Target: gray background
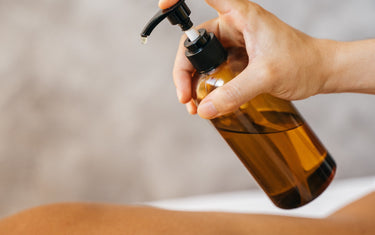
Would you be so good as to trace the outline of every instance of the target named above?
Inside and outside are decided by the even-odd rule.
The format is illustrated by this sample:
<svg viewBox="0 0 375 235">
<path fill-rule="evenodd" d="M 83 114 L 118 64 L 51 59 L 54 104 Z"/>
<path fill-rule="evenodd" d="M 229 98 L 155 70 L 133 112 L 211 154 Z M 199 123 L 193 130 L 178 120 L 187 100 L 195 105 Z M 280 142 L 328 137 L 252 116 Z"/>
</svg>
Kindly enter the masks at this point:
<svg viewBox="0 0 375 235">
<path fill-rule="evenodd" d="M 129 203 L 208 193 L 247 189 L 257 187 L 240 162 L 207 122 L 187 114 L 184 107 L 177 102 L 171 72 L 175 53 L 181 32 L 178 28 L 173 28 L 166 22 L 161 24 L 144 47 L 140 44 L 139 34 L 144 25 L 157 9 L 157 0 L 138 1 L 132 0 L 0 0 L 0 217 L 30 207 L 48 203 L 66 201 L 93 201 L 117 203 Z M 339 164 L 337 178 L 358 177 L 375 174 L 374 142 L 375 136 L 375 96 L 354 94 L 318 95 L 295 103 Z M 340 40 L 356 40 L 375 37 L 375 2 L 371 0 L 313 0 L 256 1 L 291 25 L 316 37 Z M 201 0 L 188 1 L 193 12 L 192 19 L 197 23 L 216 17 L 216 13 Z"/>
</svg>

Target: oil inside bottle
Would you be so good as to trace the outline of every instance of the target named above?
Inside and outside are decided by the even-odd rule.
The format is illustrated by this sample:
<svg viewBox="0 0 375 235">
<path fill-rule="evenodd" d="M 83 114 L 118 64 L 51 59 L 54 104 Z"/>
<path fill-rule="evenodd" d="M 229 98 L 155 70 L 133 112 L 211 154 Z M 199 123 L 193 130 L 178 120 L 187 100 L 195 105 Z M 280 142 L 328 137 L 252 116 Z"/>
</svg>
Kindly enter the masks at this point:
<svg viewBox="0 0 375 235">
<path fill-rule="evenodd" d="M 244 113 L 238 111 L 233 114 L 212 120 L 213 123 L 223 137 L 271 199 L 279 208 L 289 209 L 299 207 L 313 200 L 322 193 L 332 179 L 336 168 L 333 160 L 307 125 L 299 116 L 291 113 L 287 113 L 271 111 L 261 112 L 258 114 L 268 120 L 279 121 L 274 123 L 269 127 L 255 123 L 249 124 L 249 120 Z M 287 126 L 286 130 L 281 131 L 273 128 Z"/>
</svg>

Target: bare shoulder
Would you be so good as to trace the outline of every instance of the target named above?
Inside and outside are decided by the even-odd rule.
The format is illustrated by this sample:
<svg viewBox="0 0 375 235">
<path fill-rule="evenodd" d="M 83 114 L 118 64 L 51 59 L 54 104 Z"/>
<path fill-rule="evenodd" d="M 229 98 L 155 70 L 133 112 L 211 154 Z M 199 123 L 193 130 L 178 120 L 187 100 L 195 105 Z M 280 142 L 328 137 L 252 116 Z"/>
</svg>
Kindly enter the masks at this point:
<svg viewBox="0 0 375 235">
<path fill-rule="evenodd" d="M 84 203 L 66 203 L 47 205 L 30 209 L 0 220 L 0 233 L 9 235 L 18 234 L 52 234 L 56 235 L 61 234 L 93 234 L 161 234 L 165 235 L 172 234 L 283 234 L 279 232 L 284 230 L 284 234 L 370 234 L 375 234 L 375 226 L 374 222 L 375 214 L 375 191 L 341 209 L 325 219 L 314 219 L 269 215 L 232 213 L 214 212 L 194 212 L 172 211 L 142 206 L 130 206 Z"/>
<path fill-rule="evenodd" d="M 103 234 L 104 231 L 108 233 L 108 228 L 119 229 L 115 226 L 121 222 L 125 227 L 129 221 L 127 217 L 121 217 L 124 212 L 131 209 L 131 207 L 109 205 L 82 203 L 61 203 L 59 204 L 54 204 L 41 206 L 26 210 L 6 218 L 0 221 L 0 234 L 6 234 L 10 235 L 15 234 L 94 234 Z"/>
<path fill-rule="evenodd" d="M 375 192 L 372 192 L 353 202 L 339 210 L 334 213 L 330 216 L 327 218 L 331 218 L 343 220 L 360 220 L 364 222 L 368 222 L 374 224 L 374 228 L 375 226 Z"/>
</svg>

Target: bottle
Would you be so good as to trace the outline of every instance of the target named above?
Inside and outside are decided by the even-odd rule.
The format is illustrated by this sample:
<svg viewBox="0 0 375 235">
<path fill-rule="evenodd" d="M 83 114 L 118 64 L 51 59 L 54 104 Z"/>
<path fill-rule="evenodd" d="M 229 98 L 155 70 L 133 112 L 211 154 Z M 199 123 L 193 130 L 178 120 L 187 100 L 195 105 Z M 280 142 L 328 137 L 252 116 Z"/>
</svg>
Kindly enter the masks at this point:
<svg viewBox="0 0 375 235">
<path fill-rule="evenodd" d="M 333 179 L 336 169 L 336 165 L 333 159 L 291 102 L 274 97 L 268 94 L 262 94 L 242 105 L 237 110 L 229 114 L 210 120 L 214 126 L 236 154 L 264 191 L 277 207 L 285 209 L 297 208 L 310 202 L 320 195 L 327 187 Z M 188 37 L 184 44 L 187 50 L 185 54 L 197 71 L 192 75 L 193 83 L 193 98 L 197 105 L 212 91 L 228 82 L 243 70 L 246 64 L 241 58 L 244 51 L 238 50 L 229 55 L 213 33 L 209 33 L 204 29 L 195 30 L 189 16 L 191 12 L 184 0 L 180 1 L 170 8 L 158 12 L 145 27 L 141 35 L 144 40 L 163 19 L 168 18 L 173 25 L 178 24 Z"/>
</svg>

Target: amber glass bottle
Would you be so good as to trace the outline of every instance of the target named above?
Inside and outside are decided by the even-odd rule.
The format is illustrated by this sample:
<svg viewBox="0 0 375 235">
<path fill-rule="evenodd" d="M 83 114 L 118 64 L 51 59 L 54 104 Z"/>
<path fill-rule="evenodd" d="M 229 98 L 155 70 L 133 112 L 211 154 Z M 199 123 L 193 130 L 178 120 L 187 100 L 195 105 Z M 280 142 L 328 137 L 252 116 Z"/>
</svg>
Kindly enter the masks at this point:
<svg viewBox="0 0 375 235">
<path fill-rule="evenodd" d="M 332 180 L 336 169 L 335 163 L 331 157 L 292 104 L 288 101 L 282 100 L 267 94 L 262 94 L 246 103 L 233 113 L 211 120 L 213 124 L 277 207 L 288 209 L 299 207 L 311 201 L 322 193 Z M 158 11 L 147 24 L 141 34 L 143 43 L 158 24 L 166 18 L 174 25 L 179 25 L 188 37 L 184 43 L 186 50 L 185 54 L 197 71 L 193 77 L 193 97 L 197 104 L 214 89 L 225 84 L 233 78 L 243 69 L 246 61 L 239 55 L 242 53 L 231 53 L 231 59 L 227 59 L 227 52 L 213 33 L 208 33 L 205 29 L 195 30 L 189 16 L 191 12 L 184 0 L 180 0 L 170 8 Z"/>
<path fill-rule="evenodd" d="M 319 196 L 329 184 L 333 178 L 336 167 L 335 163 L 325 148 L 306 123 L 291 102 L 277 98 L 267 94 L 262 94 L 244 104 L 234 112 L 211 120 L 212 123 L 249 171 L 276 206 L 285 209 L 295 208 L 304 205 Z M 195 86 L 193 92 L 197 104 L 214 89 L 225 84 L 238 74 L 229 60 L 219 66 L 205 73 L 196 73 L 193 78 Z"/>
</svg>

